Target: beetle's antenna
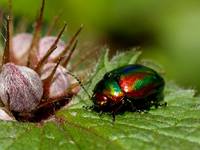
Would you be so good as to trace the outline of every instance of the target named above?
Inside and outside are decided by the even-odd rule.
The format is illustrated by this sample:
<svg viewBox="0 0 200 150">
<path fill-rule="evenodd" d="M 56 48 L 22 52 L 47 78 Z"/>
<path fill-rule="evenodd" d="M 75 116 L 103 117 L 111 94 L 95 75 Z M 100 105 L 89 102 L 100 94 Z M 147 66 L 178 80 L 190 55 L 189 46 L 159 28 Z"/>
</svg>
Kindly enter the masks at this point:
<svg viewBox="0 0 200 150">
<path fill-rule="evenodd" d="M 84 85 L 82 83 L 80 79 L 75 75 L 68 71 L 65 73 L 73 77 L 79 84 L 85 92 L 87 95 L 90 100 L 92 97 L 86 89 Z"/>
</svg>

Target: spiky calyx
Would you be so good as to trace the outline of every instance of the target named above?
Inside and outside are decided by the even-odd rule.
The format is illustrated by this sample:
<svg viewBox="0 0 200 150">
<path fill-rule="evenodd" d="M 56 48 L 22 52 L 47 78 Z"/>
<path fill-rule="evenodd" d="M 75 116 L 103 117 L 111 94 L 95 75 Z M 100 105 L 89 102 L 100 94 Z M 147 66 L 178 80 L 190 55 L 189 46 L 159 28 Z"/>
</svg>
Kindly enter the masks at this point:
<svg viewBox="0 0 200 150">
<path fill-rule="evenodd" d="M 74 92 L 70 87 L 74 87 L 77 89 L 78 85 L 74 86 L 71 82 L 68 74 L 66 68 L 73 53 L 75 49 L 77 42 L 77 37 L 82 29 L 82 25 L 70 40 L 67 44 L 60 39 L 66 27 L 66 23 L 56 37 L 54 36 L 47 36 L 42 39 L 40 34 L 41 30 L 44 8 L 45 0 L 42 0 L 42 5 L 40 11 L 40 13 L 35 25 L 35 29 L 33 34 L 27 33 L 22 33 L 18 34 L 13 37 L 12 32 L 13 20 L 11 9 L 9 15 L 7 19 L 7 32 L 5 48 L 3 56 L 3 60 L 0 69 L 0 99 L 4 106 L 8 111 L 14 112 L 14 114 L 21 115 L 28 120 L 31 119 L 29 117 L 38 118 L 33 115 L 40 113 L 42 108 L 46 108 L 50 109 L 50 112 L 54 111 L 54 106 L 53 104 L 57 101 L 62 101 L 55 109 L 59 108 L 64 104 L 66 104 L 65 99 L 69 96 L 67 100 L 73 96 Z M 73 92 L 69 93 L 69 89 Z M 75 90 L 77 92 L 79 90 Z M 44 113 L 46 111 L 42 111 Z M 45 114 L 42 115 L 46 116 Z"/>
</svg>

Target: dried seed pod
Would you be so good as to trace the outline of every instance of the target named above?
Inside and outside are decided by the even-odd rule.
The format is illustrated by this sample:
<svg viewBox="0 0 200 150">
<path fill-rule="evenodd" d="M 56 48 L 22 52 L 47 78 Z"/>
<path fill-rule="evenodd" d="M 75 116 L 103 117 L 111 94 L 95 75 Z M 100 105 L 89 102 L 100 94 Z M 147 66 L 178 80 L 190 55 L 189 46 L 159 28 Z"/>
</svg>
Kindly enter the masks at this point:
<svg viewBox="0 0 200 150">
<path fill-rule="evenodd" d="M 31 69 L 27 67 L 22 66 L 18 66 L 12 63 L 8 63 L 4 65 L 3 66 L 0 75 L 0 97 L 3 103 L 6 107 L 12 111 L 17 112 L 30 112 L 35 109 L 40 102 L 42 98 L 43 93 L 43 89 L 41 80 L 37 73 Z"/>
<path fill-rule="evenodd" d="M 71 86 L 70 77 L 70 76 L 66 74 L 67 70 L 63 67 L 59 65 L 57 68 L 53 78 L 53 80 L 50 87 L 49 92 L 49 98 L 53 98 L 61 96 L 66 95 L 66 90 Z M 56 64 L 54 63 L 48 63 L 46 64 L 45 64 L 42 70 L 41 75 L 41 79 L 43 80 L 47 78 L 50 74 L 54 68 Z"/>
</svg>

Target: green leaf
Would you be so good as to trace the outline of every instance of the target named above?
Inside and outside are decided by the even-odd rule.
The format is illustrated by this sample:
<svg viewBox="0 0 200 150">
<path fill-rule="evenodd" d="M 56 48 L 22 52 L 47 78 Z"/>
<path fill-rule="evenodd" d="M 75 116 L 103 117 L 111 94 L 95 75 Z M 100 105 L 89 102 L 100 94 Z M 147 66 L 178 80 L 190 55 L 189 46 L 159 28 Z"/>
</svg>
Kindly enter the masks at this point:
<svg viewBox="0 0 200 150">
<path fill-rule="evenodd" d="M 141 51 L 136 51 L 136 49 L 132 49 L 132 50 L 122 53 L 119 54 L 112 58 L 109 65 L 110 69 L 109 71 L 115 68 L 116 68 L 129 64 L 135 64 L 138 59 L 138 58 L 141 54 Z"/>
<path fill-rule="evenodd" d="M 0 149 L 29 150 L 57 150 L 55 149 L 64 150 L 68 149 L 73 150 L 79 149 L 92 150 L 101 150 L 106 149 L 110 150 L 117 149 L 127 150 L 138 149 L 168 149 L 195 149 L 199 150 L 200 144 L 200 97 L 194 97 L 195 91 L 191 89 L 183 89 L 177 86 L 173 83 L 169 82 L 166 86 L 165 91 L 165 101 L 169 104 L 165 107 L 154 109 L 152 108 L 148 113 L 126 112 L 121 115 L 117 115 L 114 124 L 112 121 L 112 117 L 108 114 L 104 114 L 101 116 L 96 112 L 83 108 L 84 105 L 91 104 L 91 100 L 86 97 L 84 92 L 82 92 L 75 98 L 71 102 L 69 106 L 57 112 L 56 119 L 42 123 L 35 124 L 33 123 L 25 123 L 0 121 Z M 104 51 L 104 54 L 99 62 L 96 72 L 92 76 L 90 81 L 87 86 L 90 94 L 95 85 L 103 76 L 106 71 L 131 63 L 135 63 L 140 52 L 133 51 L 124 53 L 117 56 L 110 61 L 108 61 L 108 52 Z"/>
</svg>

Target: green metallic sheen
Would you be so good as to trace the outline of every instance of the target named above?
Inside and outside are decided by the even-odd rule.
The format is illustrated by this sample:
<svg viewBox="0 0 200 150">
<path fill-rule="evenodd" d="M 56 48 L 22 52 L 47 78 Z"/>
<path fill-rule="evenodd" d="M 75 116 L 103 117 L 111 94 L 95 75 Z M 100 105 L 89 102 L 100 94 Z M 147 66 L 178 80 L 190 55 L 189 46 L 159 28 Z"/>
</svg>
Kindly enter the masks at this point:
<svg viewBox="0 0 200 150">
<path fill-rule="evenodd" d="M 112 96 L 118 95 L 122 93 L 122 91 L 118 84 L 115 80 L 108 80 L 108 82 L 105 82 L 105 90 L 104 88 L 103 93 L 110 93 L 111 97 Z"/>
</svg>

